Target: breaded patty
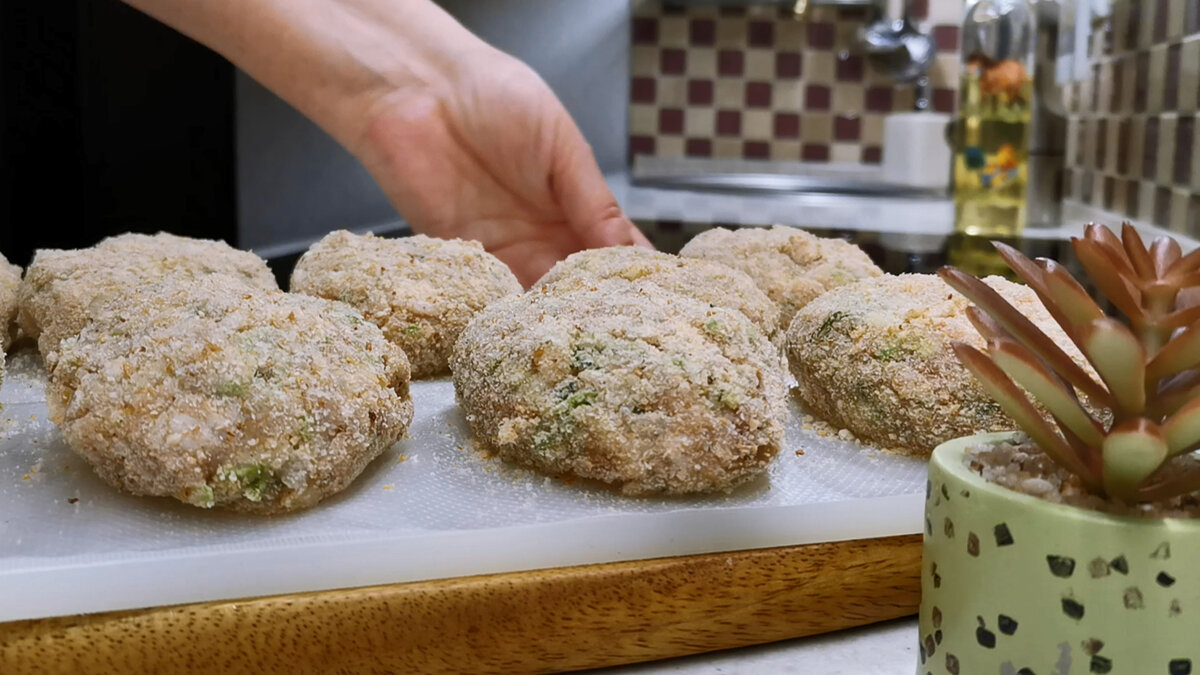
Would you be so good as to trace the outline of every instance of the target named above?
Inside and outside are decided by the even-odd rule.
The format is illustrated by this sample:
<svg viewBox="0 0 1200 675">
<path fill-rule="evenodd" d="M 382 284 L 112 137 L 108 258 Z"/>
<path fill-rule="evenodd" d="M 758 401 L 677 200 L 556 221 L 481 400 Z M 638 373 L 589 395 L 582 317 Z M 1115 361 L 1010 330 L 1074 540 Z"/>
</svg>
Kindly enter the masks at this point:
<svg viewBox="0 0 1200 675">
<path fill-rule="evenodd" d="M 349 303 L 382 329 L 386 338 L 403 348 L 411 363 L 414 378 L 434 377 L 448 372 L 447 357 L 460 333 L 475 314 L 494 300 L 521 292 L 522 287 L 510 269 L 475 241 L 437 239 L 421 235 L 394 239 L 337 231 L 320 240 L 298 261 L 290 281 L 291 291 Z"/>
<path fill-rule="evenodd" d="M 414 411 L 408 391 L 409 369 L 405 355 L 350 306 L 320 299 L 252 288 L 228 275 L 209 275 L 198 279 L 169 281 L 94 305 L 94 319 L 75 337 L 68 338 L 46 358 L 51 377 L 47 393 L 51 418 L 60 426 L 69 445 L 108 483 L 137 495 L 170 496 L 193 505 L 269 513 L 305 508 L 345 488 L 373 459 L 406 434 Z"/>
<path fill-rule="evenodd" d="M 0 253 L 0 356 L 10 346 L 15 335 L 17 310 L 18 310 L 18 292 L 22 271 L 20 267 L 9 263 L 4 256 Z"/>
<path fill-rule="evenodd" d="M 591 289 L 558 294 L 542 290 L 504 299 L 481 312 L 464 331 L 452 353 L 451 364 L 458 399 L 477 438 L 503 458 L 554 475 L 583 477 L 607 483 L 630 495 L 653 493 L 683 494 L 728 490 L 764 471 L 782 444 L 785 388 L 777 352 L 764 334 L 741 313 L 668 292 L 651 292 L 619 280 L 605 280 Z"/>
<path fill-rule="evenodd" d="M 680 252 L 683 257 L 709 259 L 743 271 L 778 305 L 780 312 L 780 331 L 786 331 L 795 313 L 826 290 L 865 278 L 879 277 L 883 273 L 860 248 L 843 240 L 817 237 L 803 230 L 791 227 L 777 226 L 770 228 L 746 228 L 731 230 L 716 228 L 701 233 L 686 244 Z"/>
<path fill-rule="evenodd" d="M 87 323 L 90 317 L 89 307 L 98 300 L 134 292 L 146 284 L 169 278 L 193 279 L 212 274 L 226 274 L 258 289 L 278 289 L 274 277 L 263 260 L 251 253 L 235 249 L 220 241 L 194 239 L 165 233 L 153 235 L 127 234 L 107 238 L 90 248 L 71 250 L 44 249 L 37 252 L 20 287 L 19 325 L 25 336 L 38 340 L 39 351 L 44 355 L 55 349 L 61 340 L 76 335 Z"/>
<path fill-rule="evenodd" d="M 651 283 L 667 291 L 681 294 L 717 306 L 740 311 L 772 338 L 778 329 L 779 310 L 745 273 L 712 261 L 685 258 L 640 247 L 621 246 L 580 251 L 558 263 L 537 282 L 534 288 L 553 287 L 553 292 L 568 292 L 592 287 L 602 279 L 616 278 L 636 283 Z"/>
<path fill-rule="evenodd" d="M 864 280 L 829 291 L 798 312 L 786 336 L 789 365 L 798 383 L 796 391 L 813 414 L 878 446 L 926 457 L 939 444 L 955 437 L 1016 428 L 1014 424 L 955 357 L 950 343 L 958 340 L 982 349 L 984 342 L 965 315 L 969 302 L 934 275 L 908 274 Z M 984 280 L 1081 363 L 1082 356 L 1042 306 L 1033 291 L 997 276 Z"/>
</svg>

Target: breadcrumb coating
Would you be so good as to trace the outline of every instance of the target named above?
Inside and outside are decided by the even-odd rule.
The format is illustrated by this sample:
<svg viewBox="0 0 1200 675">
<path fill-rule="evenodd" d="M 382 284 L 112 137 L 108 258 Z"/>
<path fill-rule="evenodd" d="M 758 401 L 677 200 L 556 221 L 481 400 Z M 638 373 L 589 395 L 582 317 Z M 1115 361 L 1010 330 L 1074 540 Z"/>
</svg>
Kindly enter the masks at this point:
<svg viewBox="0 0 1200 675">
<path fill-rule="evenodd" d="M 593 287 L 601 280 L 615 278 L 637 283 L 651 283 L 665 290 L 718 306 L 740 311 L 772 338 L 778 332 L 779 310 L 745 273 L 719 263 L 698 259 L 689 259 L 636 246 L 618 246 L 580 251 L 559 262 L 536 283 L 535 288 L 553 287 L 553 292 L 569 292 Z"/>
<path fill-rule="evenodd" d="M 778 305 L 780 312 L 779 331 L 786 331 L 795 313 L 825 291 L 860 279 L 882 276 L 882 272 L 860 248 L 843 240 L 818 237 L 798 228 L 775 226 L 770 228 L 745 228 L 734 230 L 715 228 L 701 233 L 687 243 L 679 253 L 684 257 L 709 259 L 743 271 Z"/>
<path fill-rule="evenodd" d="M 195 506 L 270 513 L 306 508 L 345 488 L 374 458 L 405 435 L 414 411 L 408 391 L 409 369 L 405 355 L 350 306 L 320 299 L 253 288 L 227 275 L 210 275 L 193 280 L 172 279 L 93 306 L 94 319 L 75 337 L 67 338 L 46 359 L 51 377 L 47 393 L 51 418 L 60 426 L 69 445 L 108 483 L 136 495 L 170 496 Z"/>
<path fill-rule="evenodd" d="M 19 325 L 24 335 L 38 341 L 39 350 L 44 356 L 55 349 L 61 340 L 76 335 L 89 321 L 91 304 L 108 298 L 138 292 L 146 284 L 169 278 L 194 279 L 213 274 L 226 274 L 254 288 L 266 290 L 277 289 L 276 281 L 264 261 L 251 253 L 235 249 L 220 241 L 194 239 L 161 232 L 155 235 L 127 234 L 107 238 L 90 248 L 70 250 L 46 249 L 37 251 L 20 287 Z"/>
<path fill-rule="evenodd" d="M 661 290 L 654 292 L 617 280 L 606 280 L 589 289 L 558 294 L 540 290 L 502 300 L 481 312 L 464 331 L 450 356 L 457 397 L 476 436 L 501 457 L 550 474 L 596 479 L 632 495 L 655 493 L 679 494 L 725 491 L 762 473 L 781 448 L 786 391 L 776 350 L 764 334 L 741 313 Z"/>
<path fill-rule="evenodd" d="M 0 253 L 0 361 L 2 361 L 3 354 L 11 344 L 15 333 L 18 304 L 18 291 L 20 284 L 22 272 L 21 268 L 8 262 L 4 256 Z M 0 362 L 0 375 L 4 366 Z"/>
<path fill-rule="evenodd" d="M 382 328 L 385 336 L 404 350 L 410 361 L 415 379 L 435 377 L 448 372 L 447 359 L 452 346 L 471 318 L 491 302 L 523 290 L 510 268 L 474 241 L 437 239 L 421 235 L 397 239 L 358 235 L 343 230 L 331 233 L 314 245 L 297 263 L 290 282 L 291 291 L 345 302 L 359 309 L 366 318 Z"/>
<path fill-rule="evenodd" d="M 1016 428 L 1013 422 L 958 361 L 950 344 L 958 340 L 981 349 L 986 345 L 965 315 L 970 303 L 933 274 L 910 274 L 867 279 L 827 292 L 797 313 L 786 338 L 789 365 L 798 385 L 795 392 L 815 415 L 877 446 L 927 457 L 939 443 L 962 436 Z M 1032 290 L 997 276 L 984 280 L 1080 363 L 1083 357 L 1042 306 Z"/>
</svg>

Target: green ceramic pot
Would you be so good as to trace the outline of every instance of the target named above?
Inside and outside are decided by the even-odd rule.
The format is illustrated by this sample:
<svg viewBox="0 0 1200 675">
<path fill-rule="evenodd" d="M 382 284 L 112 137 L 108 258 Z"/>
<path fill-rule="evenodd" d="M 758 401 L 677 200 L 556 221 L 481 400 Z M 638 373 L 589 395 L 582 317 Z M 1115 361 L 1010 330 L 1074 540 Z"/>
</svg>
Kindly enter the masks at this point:
<svg viewBox="0 0 1200 675">
<path fill-rule="evenodd" d="M 1012 437 L 1003 432 L 958 439 L 940 445 L 931 457 L 927 487 L 918 675 L 1060 675 L 1094 673 L 1144 675 L 1200 675 L 1200 521 L 1117 517 L 1048 502 L 986 482 L 962 463 L 965 449 L 970 445 Z"/>
</svg>

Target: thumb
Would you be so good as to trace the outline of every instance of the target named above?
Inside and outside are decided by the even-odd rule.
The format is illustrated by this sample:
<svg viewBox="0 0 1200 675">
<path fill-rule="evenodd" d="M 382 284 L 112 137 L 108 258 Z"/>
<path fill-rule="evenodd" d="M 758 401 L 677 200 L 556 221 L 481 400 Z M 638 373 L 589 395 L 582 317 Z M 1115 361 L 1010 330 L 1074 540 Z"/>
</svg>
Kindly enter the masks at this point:
<svg viewBox="0 0 1200 675">
<path fill-rule="evenodd" d="M 589 145 L 573 122 L 568 118 L 563 126 L 555 152 L 551 178 L 554 195 L 563 211 L 569 226 L 585 247 L 592 248 L 623 245 L 637 245 L 653 248 L 648 240 L 624 214 L 604 179 Z"/>
</svg>

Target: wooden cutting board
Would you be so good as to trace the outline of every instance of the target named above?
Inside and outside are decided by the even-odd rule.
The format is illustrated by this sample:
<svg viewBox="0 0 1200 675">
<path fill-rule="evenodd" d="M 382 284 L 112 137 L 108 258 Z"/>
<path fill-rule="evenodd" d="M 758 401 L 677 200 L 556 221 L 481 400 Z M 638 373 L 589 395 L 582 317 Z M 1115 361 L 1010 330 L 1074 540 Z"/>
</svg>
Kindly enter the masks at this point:
<svg viewBox="0 0 1200 675">
<path fill-rule="evenodd" d="M 5 623 L 0 625 L 0 674 L 180 673 L 217 672 L 230 674 L 425 673 L 549 673 L 653 660 L 806 636 L 916 614 L 920 597 L 921 535 L 904 536 L 531 571 Z"/>
</svg>

